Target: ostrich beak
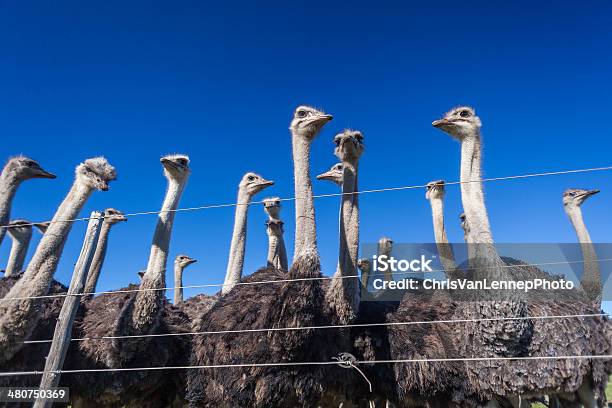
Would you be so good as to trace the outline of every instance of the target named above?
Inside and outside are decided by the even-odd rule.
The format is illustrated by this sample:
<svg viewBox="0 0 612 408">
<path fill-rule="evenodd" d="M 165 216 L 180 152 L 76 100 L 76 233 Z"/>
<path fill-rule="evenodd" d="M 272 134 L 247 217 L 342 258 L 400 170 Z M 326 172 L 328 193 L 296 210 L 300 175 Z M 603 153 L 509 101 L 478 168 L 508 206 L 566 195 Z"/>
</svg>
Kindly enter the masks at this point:
<svg viewBox="0 0 612 408">
<path fill-rule="evenodd" d="M 320 180 L 332 180 L 333 178 L 333 171 L 330 170 L 330 171 L 325 172 L 316 176 L 317 179 Z"/>
<path fill-rule="evenodd" d="M 324 124 L 332 120 L 333 118 L 333 116 L 329 114 L 324 114 L 317 117 L 312 121 L 316 122 L 320 122 Z"/>
<path fill-rule="evenodd" d="M 270 180 L 265 180 L 265 179 L 261 181 L 260 184 L 263 187 L 267 187 L 273 185 L 274 185 L 274 181 Z"/>
<path fill-rule="evenodd" d="M 588 190 L 584 195 L 584 197 L 587 198 L 600 192 L 600 190 L 598 189 Z"/>
<path fill-rule="evenodd" d="M 189 265 L 198 262 L 196 261 L 198 260 L 191 258 L 189 259 L 187 264 Z"/>
<path fill-rule="evenodd" d="M 436 120 L 432 122 L 432 126 L 439 129 L 449 125 L 450 123 L 451 122 L 444 118 L 442 119 Z"/>
<path fill-rule="evenodd" d="M 54 179 L 58 177 L 56 175 L 45 170 L 41 168 L 40 168 L 36 170 L 36 177 L 39 178 Z"/>
</svg>

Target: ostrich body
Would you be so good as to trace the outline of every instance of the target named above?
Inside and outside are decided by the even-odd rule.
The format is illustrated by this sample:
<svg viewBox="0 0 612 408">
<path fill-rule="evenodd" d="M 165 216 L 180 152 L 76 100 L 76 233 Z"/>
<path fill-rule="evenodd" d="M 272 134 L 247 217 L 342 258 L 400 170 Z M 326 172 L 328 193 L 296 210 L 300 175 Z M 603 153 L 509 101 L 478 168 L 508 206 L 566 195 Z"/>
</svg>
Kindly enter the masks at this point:
<svg viewBox="0 0 612 408">
<path fill-rule="evenodd" d="M 242 276 L 243 267 L 245 252 L 247 228 L 247 216 L 249 205 L 253 196 L 265 188 L 273 184 L 273 181 L 267 180 L 257 174 L 249 172 L 243 176 L 239 185 L 234 225 L 226 274 L 222 290 L 222 294 L 227 294 L 240 280 Z"/>
<path fill-rule="evenodd" d="M 118 210 L 111 208 L 109 208 L 104 211 L 104 219 L 99 234 L 98 240 L 87 276 L 87 279 L 84 288 L 83 293 L 90 294 L 95 292 L 97 284 L 105 258 L 107 249 L 109 232 L 112 226 L 120 222 L 127 221 L 127 218 Z"/>
<path fill-rule="evenodd" d="M 358 163 L 364 149 L 363 144 L 363 136 L 360 131 L 346 130 L 336 135 L 334 141 L 336 145 L 335 154 L 342 162 L 342 191 L 340 217 L 340 239 L 338 268 L 334 275 L 326 292 L 326 302 L 331 311 L 331 315 L 336 317 L 339 324 L 348 324 L 356 319 L 359 307 L 359 298 L 360 290 L 359 279 L 355 277 L 350 278 L 346 276 L 356 276 L 359 245 L 359 212 L 357 188 Z"/>
<path fill-rule="evenodd" d="M 319 400 L 324 392 L 337 386 L 342 369 L 332 367 L 328 373 L 323 366 L 282 366 L 202 370 L 188 370 L 188 399 L 192 407 L 216 406 L 225 407 L 265 407 L 274 406 L 309 407 Z M 205 316 L 197 330 L 209 331 L 255 329 L 259 328 L 311 326 L 326 322 L 322 288 L 318 280 L 306 279 L 299 281 L 260 285 L 239 285 L 219 300 Z M 317 278 L 321 276 L 316 237 L 313 196 L 310 174 L 310 145 L 322 127 L 332 117 L 313 108 L 301 106 L 296 109 L 290 128 L 292 136 L 296 206 L 296 238 L 294 261 L 286 275 L 275 268 L 264 268 L 245 278 L 244 282 L 281 279 Z M 274 362 L 329 361 L 338 350 L 329 351 L 338 342 L 317 331 L 301 330 L 270 332 L 266 334 L 246 333 L 230 333 L 211 336 L 199 336 L 194 339 L 192 365 L 237 363 L 248 361 L 254 363 Z"/>
<path fill-rule="evenodd" d="M 263 200 L 264 209 L 268 217 L 266 224 L 266 229 L 268 237 L 268 249 L 267 262 L 268 266 L 273 266 L 283 271 L 288 271 L 288 262 L 286 248 L 283 235 L 284 233 L 283 223 L 280 217 L 281 202 L 279 197 L 271 197 Z"/>
<path fill-rule="evenodd" d="M 175 306 L 183 302 L 183 272 L 186 267 L 198 261 L 186 255 L 179 255 L 175 258 L 174 265 L 174 304 Z"/>
<path fill-rule="evenodd" d="M 581 279 L 581 286 L 587 297 L 594 303 L 594 310 L 601 310 L 602 287 L 601 276 L 597 256 L 589 233 L 584 222 L 582 213 L 581 206 L 588 198 L 599 192 L 598 190 L 567 189 L 563 195 L 563 201 L 564 209 L 570 220 L 576 232 L 582 251 L 584 263 L 583 273 Z"/>
<path fill-rule="evenodd" d="M 14 220 L 9 223 L 8 233 L 12 240 L 12 244 L 8 262 L 5 272 L 5 277 L 13 276 L 21 272 L 22 270 L 25 259 L 32 235 L 32 226 L 30 222 L 26 220 Z"/>
<path fill-rule="evenodd" d="M 167 182 L 167 188 L 153 238 L 146 271 L 139 286 L 131 285 L 126 289 L 142 289 L 138 292 L 101 294 L 85 302 L 85 313 L 78 325 L 79 336 L 89 338 L 73 346 L 66 364 L 69 368 L 102 367 L 106 368 L 161 366 L 169 364 L 183 365 L 187 349 L 188 340 L 180 338 L 160 338 L 98 339 L 104 336 L 135 336 L 149 334 L 182 332 L 188 325 L 188 317 L 166 302 L 164 292 L 166 267 L 174 219 L 180 199 L 190 174 L 188 156 L 178 154 L 161 157 L 161 162 Z M 145 406 L 156 398 L 166 403 L 177 396 L 180 385 L 176 383 L 177 378 L 153 371 L 134 373 L 109 373 L 101 377 L 96 374 L 81 376 L 70 376 L 65 380 L 82 406 L 97 404 L 113 406 Z"/>
<path fill-rule="evenodd" d="M 457 268 L 453 252 L 446 233 L 444 219 L 444 206 L 443 201 L 445 193 L 444 180 L 438 180 L 427 184 L 426 198 L 430 203 L 432 214 L 434 233 L 436 244 L 442 265 L 445 271 L 446 277 L 450 279 L 458 279 L 464 277 Z"/>
<path fill-rule="evenodd" d="M 85 161 L 76 168 L 76 177 L 71 189 L 57 210 L 50 225 L 41 240 L 32 259 L 23 275 L 7 294 L 5 298 L 23 298 L 19 300 L 7 301 L 0 303 L 0 362 L 9 360 L 21 346 L 21 341 L 26 340 L 34 328 L 38 320 L 40 299 L 24 299 L 30 297 L 42 296 L 47 294 L 68 235 L 74 221 L 83 206 L 94 190 L 108 191 L 108 183 L 116 178 L 115 170 L 104 158 L 98 157 Z"/>
<path fill-rule="evenodd" d="M 45 178 L 52 179 L 57 177 L 46 171 L 35 161 L 27 157 L 19 156 L 10 159 L 4 167 L 0 176 L 0 245 L 5 237 L 6 229 L 10 216 L 12 201 L 16 193 L 18 188 L 23 181 L 34 178 Z"/>
</svg>

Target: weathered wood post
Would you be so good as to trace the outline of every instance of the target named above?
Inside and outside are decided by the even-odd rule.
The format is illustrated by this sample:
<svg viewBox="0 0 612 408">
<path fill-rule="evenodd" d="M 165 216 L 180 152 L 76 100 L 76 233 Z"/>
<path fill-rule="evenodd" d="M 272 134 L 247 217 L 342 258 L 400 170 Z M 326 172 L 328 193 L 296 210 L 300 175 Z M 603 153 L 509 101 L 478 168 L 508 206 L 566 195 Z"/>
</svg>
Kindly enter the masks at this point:
<svg viewBox="0 0 612 408">
<path fill-rule="evenodd" d="M 80 304 L 81 293 L 82 293 L 98 239 L 103 217 L 102 212 L 92 211 L 81 251 L 76 264 L 74 270 L 68 291 L 63 303 L 55 328 L 52 342 L 45 366 L 39 389 L 44 390 L 57 387 L 60 379 L 60 374 L 56 372 L 62 368 L 71 340 L 72 327 L 77 310 Z M 33 408 L 50 408 L 53 404 L 52 400 L 39 398 L 34 403 Z"/>
</svg>

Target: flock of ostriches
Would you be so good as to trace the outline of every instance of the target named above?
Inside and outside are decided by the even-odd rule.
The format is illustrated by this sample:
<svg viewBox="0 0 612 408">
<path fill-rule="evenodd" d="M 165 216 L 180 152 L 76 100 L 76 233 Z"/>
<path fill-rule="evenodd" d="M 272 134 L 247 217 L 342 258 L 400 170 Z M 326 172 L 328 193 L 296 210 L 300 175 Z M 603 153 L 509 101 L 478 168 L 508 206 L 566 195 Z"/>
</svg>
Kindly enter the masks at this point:
<svg viewBox="0 0 612 408">
<path fill-rule="evenodd" d="M 266 199 L 268 246 L 267 266 L 243 278 L 247 212 L 252 197 L 273 183 L 254 173 L 248 173 L 240 180 L 232 240 L 224 288 L 217 295 L 198 295 L 183 301 L 182 289 L 175 290 L 173 305 L 165 299 L 165 274 L 174 218 L 190 173 L 188 156 L 177 154 L 160 159 L 168 186 L 155 230 L 146 272 L 141 274 L 140 283 L 116 292 L 95 293 L 111 226 L 126 219 L 120 211 L 107 208 L 74 327 L 63 370 L 104 369 L 99 372 L 63 373 L 60 385 L 69 387 L 73 407 L 375 407 L 525 407 L 538 400 L 552 407 L 604 407 L 604 390 L 612 368 L 610 359 L 576 357 L 611 355 L 612 339 L 609 320 L 601 314 L 601 278 L 593 246 L 582 217 L 581 204 L 598 190 L 568 189 L 563 195 L 563 203 L 580 241 L 585 266 L 580 285 L 560 301 L 544 294 L 527 298 L 510 295 L 499 298 L 481 293 L 475 298 L 459 299 L 443 289 L 431 294 L 408 290 L 399 302 L 359 299 L 372 274 L 370 262 L 359 257 L 358 163 L 364 149 L 362 133 L 347 129 L 334 136 L 335 154 L 341 162 L 316 178 L 332 181 L 341 187 L 339 260 L 336 272 L 328 279 L 322 278 L 317 243 L 310 163 L 310 145 L 332 116 L 308 106 L 297 107 L 290 125 L 295 183 L 295 246 L 291 265 L 288 261 L 278 198 Z M 13 245 L 0 289 L 0 372 L 43 370 L 50 344 L 30 341 L 51 339 L 63 298 L 44 296 L 68 290 L 53 278 L 73 222 L 94 190 L 107 191 L 117 172 L 103 157 L 90 158 L 77 166 L 74 183 L 50 222 L 38 224 L 10 218 L 11 203 L 20 183 L 26 179 L 56 177 L 27 157 L 15 157 L 3 168 L 0 185 L 0 243 L 7 231 Z M 443 215 L 444 182 L 430 182 L 426 193 L 432 209 L 436 245 L 448 279 L 502 279 L 506 277 L 558 279 L 533 266 L 513 265 L 496 253 L 482 191 L 480 121 L 472 108 L 459 106 L 432 124 L 461 142 L 460 186 L 463 209 L 462 224 L 470 252 L 469 274 L 456 265 L 445 231 Z M 0 386 L 38 386 L 40 375 L 0 377 Z M 24 259 L 34 225 L 44 234 L 25 270 Z M 175 286 L 182 286 L 182 270 L 196 260 L 182 254 L 175 259 Z M 298 365 L 302 362 L 329 362 L 344 352 L 354 356 L 355 364 Z M 378 251 L 389 253 L 393 241 L 383 238 Z M 166 366 L 168 370 L 108 370 Z M 266 330 L 298 327 L 304 330 Z M 351 327 L 311 328 L 330 325 Z M 544 319 L 540 316 L 571 316 Z M 240 284 L 271 281 L 265 284 Z"/>
</svg>

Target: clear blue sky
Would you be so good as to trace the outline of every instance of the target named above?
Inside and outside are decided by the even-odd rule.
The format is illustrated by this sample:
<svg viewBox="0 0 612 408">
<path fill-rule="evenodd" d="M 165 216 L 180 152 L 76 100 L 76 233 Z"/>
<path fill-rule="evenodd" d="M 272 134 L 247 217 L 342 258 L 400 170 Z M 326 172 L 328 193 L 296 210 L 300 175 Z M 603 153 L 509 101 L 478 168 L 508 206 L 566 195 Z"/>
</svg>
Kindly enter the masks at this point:
<svg viewBox="0 0 612 408">
<path fill-rule="evenodd" d="M 571 2 L 419 2 L 290 2 L 160 2 L 0 1 L 0 151 L 3 158 L 20 153 L 31 156 L 59 177 L 55 180 L 36 180 L 24 183 L 15 201 L 13 217 L 48 220 L 71 184 L 74 166 L 87 157 L 103 154 L 117 167 L 119 178 L 107 193 L 95 193 L 83 213 L 111 206 L 127 212 L 159 209 L 165 186 L 158 158 L 165 153 L 184 152 L 191 156 L 193 173 L 182 200 L 181 207 L 234 202 L 238 180 L 245 171 L 256 171 L 277 183 L 261 195 L 293 196 L 292 169 L 288 125 L 294 107 L 304 103 L 322 107 L 336 117 L 313 144 L 312 171 L 322 172 L 335 162 L 331 140 L 336 131 L 348 126 L 364 131 L 367 150 L 361 161 L 361 189 L 417 184 L 436 179 L 457 180 L 460 146 L 430 124 L 454 104 L 473 104 L 484 123 L 484 176 L 499 176 L 553 170 L 612 165 L 609 118 L 612 111 L 612 5 L 609 1 Z M 611 172 L 489 183 L 485 188 L 494 236 L 500 242 L 576 242 L 576 238 L 561 206 L 561 193 L 566 187 L 602 188 L 602 193 L 583 206 L 586 220 L 595 242 L 610 242 L 612 191 Z M 171 247 L 171 261 L 177 253 L 186 253 L 200 260 L 185 273 L 185 284 L 219 283 L 224 275 L 232 225 L 233 208 L 178 214 Z M 372 242 L 386 234 L 398 242 L 431 242 L 433 238 L 429 208 L 422 189 L 362 196 L 362 242 Z M 156 216 L 140 216 L 114 228 L 99 289 L 117 288 L 137 280 L 136 271 L 145 267 Z M 327 198 L 316 201 L 320 246 L 325 274 L 336 266 L 338 198 Z M 251 208 L 245 273 L 249 273 L 265 263 L 264 212 L 259 205 Z M 85 223 L 76 223 L 55 277 L 67 283 L 80 246 Z M 459 225 L 460 200 L 457 187 L 447 188 L 447 227 L 452 241 L 462 241 Z M 283 209 L 290 253 L 293 246 L 293 206 L 287 203 Z M 335 186 L 315 181 L 316 193 L 337 192 Z M 0 250 L 0 260 L 7 260 L 8 239 Z"/>
</svg>

